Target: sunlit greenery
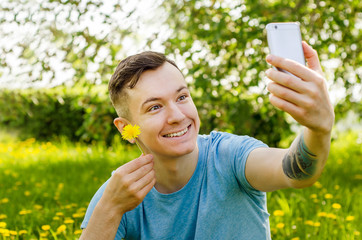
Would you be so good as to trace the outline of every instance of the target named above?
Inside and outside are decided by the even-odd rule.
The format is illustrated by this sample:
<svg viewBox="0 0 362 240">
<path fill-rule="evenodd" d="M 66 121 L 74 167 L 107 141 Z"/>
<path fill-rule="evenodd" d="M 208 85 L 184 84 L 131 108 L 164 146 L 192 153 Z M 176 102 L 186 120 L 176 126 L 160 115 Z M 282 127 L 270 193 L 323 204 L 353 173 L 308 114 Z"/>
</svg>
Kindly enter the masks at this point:
<svg viewBox="0 0 362 240">
<path fill-rule="evenodd" d="M 101 144 L 87 145 L 64 140 L 53 142 L 40 142 L 33 138 L 22 141 L 3 132 L 0 138 L 0 192 L 0 239 L 56 239 L 77 239 L 80 235 L 80 224 L 83 218 L 90 199 L 103 182 L 109 178 L 112 171 L 122 164 L 138 156 L 141 152 L 136 148 L 130 148 L 121 143 L 119 138 L 115 140 L 111 148 Z M 360 239 L 360 227 L 362 203 L 362 151 L 360 147 L 362 140 L 362 135 L 352 133 L 340 135 L 333 143 L 330 158 L 321 179 L 310 188 L 298 190 L 290 189 L 268 193 L 268 209 L 270 216 L 272 238 L 281 240 L 290 239 Z"/>
</svg>

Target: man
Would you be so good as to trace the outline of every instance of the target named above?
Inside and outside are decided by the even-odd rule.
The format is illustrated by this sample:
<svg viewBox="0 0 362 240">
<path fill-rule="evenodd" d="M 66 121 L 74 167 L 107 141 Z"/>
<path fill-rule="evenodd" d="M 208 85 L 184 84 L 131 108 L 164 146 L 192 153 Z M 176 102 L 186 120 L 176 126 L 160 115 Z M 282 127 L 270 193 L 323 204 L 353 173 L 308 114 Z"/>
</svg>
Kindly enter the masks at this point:
<svg viewBox="0 0 362 240">
<path fill-rule="evenodd" d="M 193 102 L 183 76 L 175 64 L 160 53 L 148 52 L 128 57 L 119 64 L 109 84 L 109 89 L 112 102 L 119 116 L 113 122 L 121 133 L 127 124 L 136 124 L 140 126 L 141 133 L 137 141 L 145 154 L 127 163 L 115 170 L 111 178 L 100 188 L 91 201 L 82 225 L 83 231 L 81 239 L 256 239 L 270 239 L 269 221 L 266 206 L 266 192 L 289 187 L 300 188 L 311 186 L 319 177 L 325 165 L 329 152 L 331 131 L 334 120 L 334 113 L 331 105 L 317 54 L 310 46 L 303 42 L 303 49 L 309 67 L 303 66 L 293 61 L 273 56 L 267 56 L 267 62 L 274 66 L 290 71 L 294 76 L 272 69 L 267 70 L 266 75 L 273 81 L 267 86 L 270 93 L 270 102 L 280 109 L 287 112 L 304 127 L 303 133 L 299 135 L 288 149 L 269 148 L 264 144 L 250 137 L 218 132 L 213 132 L 209 135 L 198 135 L 200 123 L 196 107 Z"/>
</svg>

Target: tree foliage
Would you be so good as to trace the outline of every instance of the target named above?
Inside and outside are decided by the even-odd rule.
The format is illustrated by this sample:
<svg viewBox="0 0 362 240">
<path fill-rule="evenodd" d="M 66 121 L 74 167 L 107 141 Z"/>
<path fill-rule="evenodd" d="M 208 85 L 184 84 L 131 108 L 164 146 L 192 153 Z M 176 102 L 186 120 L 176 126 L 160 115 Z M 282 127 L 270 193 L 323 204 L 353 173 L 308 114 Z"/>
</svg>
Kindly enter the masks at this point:
<svg viewBox="0 0 362 240">
<path fill-rule="evenodd" d="M 285 114 L 270 105 L 266 88 L 267 81 L 264 71 L 269 67 L 264 60 L 268 52 L 264 27 L 270 22 L 297 21 L 301 23 L 302 37 L 318 51 L 332 92 L 337 93 L 339 97 L 335 99 L 337 118 L 352 109 L 361 116 L 362 109 L 361 98 L 362 55 L 361 51 L 362 3 L 357 0 L 334 1 L 306 0 L 270 0 L 266 1 L 254 0 L 207 0 L 203 1 L 191 0 L 136 1 L 120 0 L 101 1 L 97 0 L 7 0 L 0 2 L 0 33 L 2 37 L 0 44 L 0 73 L 1 87 L 15 81 L 15 87 L 40 86 L 52 87 L 61 84 L 81 83 L 87 87 L 97 84 L 107 83 L 118 61 L 122 59 L 132 45 L 140 42 L 142 34 L 148 32 L 145 43 L 136 49 L 141 50 L 164 50 L 181 68 L 189 84 L 202 120 L 201 133 L 207 133 L 211 130 L 216 129 L 254 136 L 272 145 L 277 145 L 280 140 L 290 133 L 290 122 Z M 155 23 L 159 28 L 150 32 L 149 25 Z M 138 9 L 143 9 L 141 14 L 136 14 Z M 141 27 L 141 21 L 149 24 Z M 161 40 L 162 47 L 156 47 Z"/>
<path fill-rule="evenodd" d="M 267 100 L 266 81 L 264 72 L 268 67 L 264 59 L 269 52 L 267 45 L 265 30 L 266 24 L 270 22 L 279 22 L 296 21 L 301 23 L 302 38 L 315 48 L 318 52 L 328 80 L 334 92 L 334 85 L 345 91 L 342 99 L 337 99 L 336 113 L 341 114 L 352 108 L 361 114 L 361 87 L 362 67 L 361 39 L 362 6 L 361 1 L 320 1 L 316 0 L 282 1 L 260 1 L 256 0 L 223 1 L 219 0 L 207 1 L 188 0 L 176 1 L 164 1 L 164 6 L 170 14 L 168 20 L 169 26 L 174 30 L 172 37 L 165 43 L 168 54 L 180 54 L 186 62 L 186 75 L 191 77 L 193 87 L 198 94 L 197 103 L 202 106 L 201 116 L 209 120 L 205 131 L 215 128 L 223 128 L 230 129 L 234 132 L 267 137 L 267 142 L 276 143 L 280 135 L 271 133 L 285 130 L 288 126 L 280 112 L 275 110 Z"/>
</svg>

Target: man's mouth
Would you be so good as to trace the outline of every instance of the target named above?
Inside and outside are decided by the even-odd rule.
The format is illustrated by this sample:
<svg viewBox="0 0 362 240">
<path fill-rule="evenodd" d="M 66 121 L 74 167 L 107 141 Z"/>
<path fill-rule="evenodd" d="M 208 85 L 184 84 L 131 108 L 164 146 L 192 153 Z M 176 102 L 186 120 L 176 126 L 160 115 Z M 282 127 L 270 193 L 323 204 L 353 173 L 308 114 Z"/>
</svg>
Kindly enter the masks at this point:
<svg viewBox="0 0 362 240">
<path fill-rule="evenodd" d="M 188 127 L 178 132 L 167 134 L 162 136 L 168 138 L 175 137 L 179 137 L 185 135 L 188 131 L 190 126 L 188 126 Z"/>
</svg>

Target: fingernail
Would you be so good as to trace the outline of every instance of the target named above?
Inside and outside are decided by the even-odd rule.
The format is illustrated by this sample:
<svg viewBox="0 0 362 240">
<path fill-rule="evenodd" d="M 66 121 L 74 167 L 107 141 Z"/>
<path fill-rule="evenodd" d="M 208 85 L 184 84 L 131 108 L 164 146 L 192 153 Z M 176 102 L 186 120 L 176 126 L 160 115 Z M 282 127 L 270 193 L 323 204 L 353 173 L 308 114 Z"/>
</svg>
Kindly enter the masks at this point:
<svg viewBox="0 0 362 240">
<path fill-rule="evenodd" d="M 265 74 L 268 76 L 269 76 L 271 69 L 267 69 L 269 70 L 266 70 Z"/>
<path fill-rule="evenodd" d="M 270 62 L 271 62 L 273 58 L 272 57 L 271 55 L 268 55 L 266 58 L 267 61 Z"/>
</svg>

